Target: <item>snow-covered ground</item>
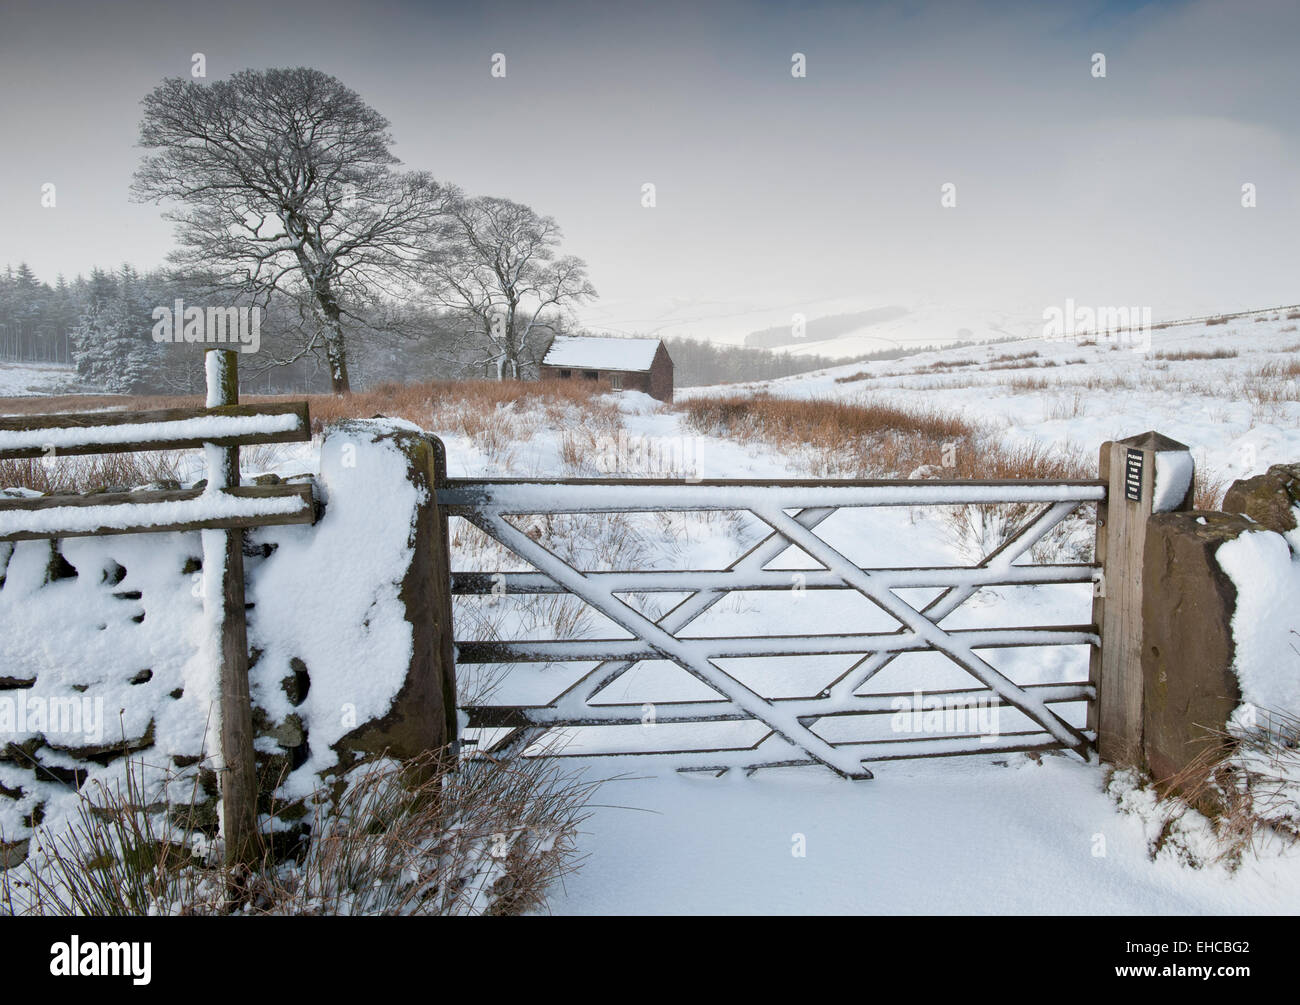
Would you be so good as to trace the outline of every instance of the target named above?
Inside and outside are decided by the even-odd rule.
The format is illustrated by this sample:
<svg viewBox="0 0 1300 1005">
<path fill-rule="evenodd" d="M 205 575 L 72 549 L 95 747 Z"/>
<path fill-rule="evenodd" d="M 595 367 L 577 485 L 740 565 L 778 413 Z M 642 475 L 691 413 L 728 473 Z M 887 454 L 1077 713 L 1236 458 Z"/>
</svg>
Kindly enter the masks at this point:
<svg viewBox="0 0 1300 1005">
<path fill-rule="evenodd" d="M 595 798 L 602 805 L 588 822 L 582 848 L 590 857 L 550 898 L 556 914 L 644 913 L 1143 914 L 1294 913 L 1300 889 L 1300 857 L 1249 861 L 1231 875 L 1221 867 L 1191 868 L 1167 853 L 1152 862 L 1147 847 L 1154 834 L 1139 815 L 1117 812 L 1115 801 L 1103 791 L 1101 769 L 1067 756 L 1044 756 L 1040 762 L 1017 756 L 899 762 L 878 767 L 875 780 L 853 783 L 814 768 L 775 769 L 749 777 L 676 775 L 643 760 L 620 766 L 632 777 L 605 784 Z"/>
<path fill-rule="evenodd" d="M 76 371 L 74 367 L 28 363 L 10 363 L 0 362 L 0 397 L 17 397 L 63 393 L 69 385 L 75 383 Z"/>
</svg>

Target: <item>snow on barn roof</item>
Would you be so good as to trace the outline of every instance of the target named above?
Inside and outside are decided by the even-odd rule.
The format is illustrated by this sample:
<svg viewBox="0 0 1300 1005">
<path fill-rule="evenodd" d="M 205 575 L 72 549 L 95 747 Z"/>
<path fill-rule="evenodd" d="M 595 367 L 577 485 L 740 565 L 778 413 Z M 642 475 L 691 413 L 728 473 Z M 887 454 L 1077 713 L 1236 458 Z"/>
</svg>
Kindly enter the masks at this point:
<svg viewBox="0 0 1300 1005">
<path fill-rule="evenodd" d="M 546 365 L 600 370 L 649 371 L 660 343 L 659 339 L 574 336 L 557 336 L 553 340 L 542 362 Z"/>
</svg>

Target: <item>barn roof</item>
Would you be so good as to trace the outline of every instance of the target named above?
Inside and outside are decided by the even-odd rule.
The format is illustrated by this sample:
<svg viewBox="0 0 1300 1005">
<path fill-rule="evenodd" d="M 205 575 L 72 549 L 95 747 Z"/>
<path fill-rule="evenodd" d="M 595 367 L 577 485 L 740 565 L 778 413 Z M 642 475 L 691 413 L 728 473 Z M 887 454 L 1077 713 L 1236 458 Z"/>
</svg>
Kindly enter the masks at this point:
<svg viewBox="0 0 1300 1005">
<path fill-rule="evenodd" d="M 543 360 L 544 365 L 602 370 L 615 370 L 637 372 L 650 371 L 660 340 L 647 338 L 619 338 L 580 336 L 557 336 L 553 340 Z"/>
</svg>

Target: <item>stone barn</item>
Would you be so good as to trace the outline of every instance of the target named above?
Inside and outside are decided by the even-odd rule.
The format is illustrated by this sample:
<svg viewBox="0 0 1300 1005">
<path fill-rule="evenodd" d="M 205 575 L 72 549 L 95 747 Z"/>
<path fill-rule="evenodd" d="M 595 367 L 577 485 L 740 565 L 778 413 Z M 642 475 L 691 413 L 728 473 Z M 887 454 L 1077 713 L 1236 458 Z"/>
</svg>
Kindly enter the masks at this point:
<svg viewBox="0 0 1300 1005">
<path fill-rule="evenodd" d="M 552 341 L 540 365 L 540 379 L 567 379 L 596 381 L 612 390 L 638 390 L 664 402 L 672 402 L 674 384 L 673 363 L 662 341 L 658 339 L 575 336 L 557 336 Z"/>
</svg>

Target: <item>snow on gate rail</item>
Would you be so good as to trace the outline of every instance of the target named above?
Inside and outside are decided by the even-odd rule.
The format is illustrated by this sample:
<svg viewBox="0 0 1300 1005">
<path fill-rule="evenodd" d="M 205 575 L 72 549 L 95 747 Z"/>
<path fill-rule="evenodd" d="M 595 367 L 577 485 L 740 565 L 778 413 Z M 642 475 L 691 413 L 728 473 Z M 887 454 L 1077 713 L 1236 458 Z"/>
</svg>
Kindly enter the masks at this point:
<svg viewBox="0 0 1300 1005">
<path fill-rule="evenodd" d="M 469 728 L 498 734 L 487 746 L 493 752 L 527 751 L 535 755 L 671 754 L 681 769 L 718 771 L 820 763 L 847 777 L 870 778 L 867 762 L 913 757 L 1068 748 L 1087 758 L 1096 733 L 1068 722 L 1048 705 L 1096 701 L 1095 681 L 1019 684 L 976 653 L 976 649 L 1100 644 L 1096 624 L 952 630 L 940 623 L 985 586 L 1093 583 L 1099 578 L 1096 564 L 1014 564 L 1037 542 L 1084 503 L 1105 503 L 1108 485 L 1101 480 L 1007 481 L 775 480 L 747 481 L 440 479 L 436 498 L 445 515 L 466 519 L 533 567 L 533 572 L 452 572 L 453 594 L 462 596 L 563 593 L 579 598 L 631 637 L 622 639 L 456 641 L 460 664 L 594 663 L 560 694 L 542 705 L 477 704 L 466 708 Z M 709 510 L 746 511 L 767 525 L 767 535 L 723 570 L 582 571 L 507 520 L 507 516 Z M 813 531 L 841 508 L 941 506 L 1038 503 L 1038 508 L 997 547 L 971 566 L 880 568 L 861 566 Z M 929 693 L 948 704 L 1002 702 L 1024 716 L 1031 727 L 990 738 L 965 735 L 828 739 L 813 728 L 821 722 L 897 712 L 903 692 L 859 694 L 861 688 L 902 653 L 937 652 L 981 685 Z M 683 631 L 731 592 L 790 590 L 792 570 L 803 575 L 805 589 L 855 591 L 898 624 L 892 631 L 713 637 L 685 636 Z M 655 723 L 717 723 L 747 719 L 762 725 L 757 741 L 676 747 L 638 744 L 620 749 L 556 748 L 544 739 L 605 727 L 644 725 L 647 706 Z M 765 697 L 718 664 L 721 659 L 834 654 L 860 656 L 830 683 L 798 696 Z M 642 660 L 669 660 L 708 686 L 717 698 L 646 703 L 593 701 Z M 689 595 L 661 617 L 652 620 L 616 595 L 622 593 L 684 593 Z M 821 569 L 771 569 L 767 566 L 792 547 L 821 564 Z M 943 588 L 929 603 L 913 606 L 894 591 L 919 587 Z"/>
</svg>

